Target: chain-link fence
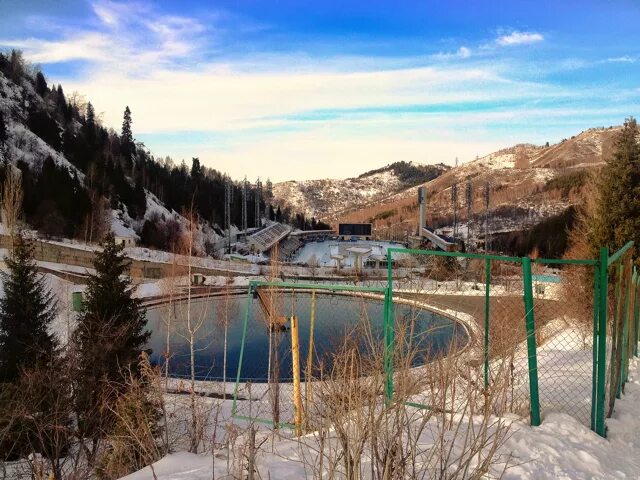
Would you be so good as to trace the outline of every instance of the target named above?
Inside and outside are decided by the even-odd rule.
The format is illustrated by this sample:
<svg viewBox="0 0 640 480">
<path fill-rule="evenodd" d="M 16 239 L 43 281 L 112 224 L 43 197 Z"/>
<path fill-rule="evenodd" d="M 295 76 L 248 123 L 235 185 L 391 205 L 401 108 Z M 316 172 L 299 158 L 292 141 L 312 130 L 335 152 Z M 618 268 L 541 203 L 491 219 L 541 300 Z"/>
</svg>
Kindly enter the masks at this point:
<svg viewBox="0 0 640 480">
<path fill-rule="evenodd" d="M 594 391 L 593 361 L 594 349 L 594 322 L 597 318 L 597 313 L 594 307 L 594 285 L 597 261 L 593 260 L 557 260 L 535 259 L 532 265 L 533 313 L 535 324 L 535 350 L 539 391 L 540 412 L 543 417 L 549 411 L 566 413 L 574 417 L 585 425 L 593 427 L 592 419 L 593 415 L 592 407 Z"/>
<path fill-rule="evenodd" d="M 504 393 L 503 409 L 529 417 L 536 426 L 549 411 L 570 414 L 601 435 L 606 435 L 605 418 L 611 415 L 615 401 L 624 391 L 630 357 L 636 355 L 640 317 L 639 276 L 633 267 L 631 243 L 610 257 L 604 248 L 599 259 L 536 259 L 453 252 L 388 249 L 388 282 L 366 286 L 273 282 L 251 282 L 237 330 L 240 348 L 237 353 L 233 410 L 234 416 L 274 425 L 295 427 L 299 431 L 309 428 L 324 414 L 322 404 L 352 401 L 339 388 L 344 378 L 358 379 L 348 387 L 361 394 L 364 387 L 388 402 L 399 401 L 423 408 L 433 409 L 427 392 L 434 365 L 443 359 L 456 358 L 455 375 L 464 375 L 467 385 L 488 393 L 498 384 Z"/>
<path fill-rule="evenodd" d="M 498 381 L 508 388 L 506 405 L 509 411 L 523 415 L 529 414 L 533 425 L 538 425 L 545 413 L 553 411 L 570 414 L 601 435 L 606 436 L 604 419 L 612 413 L 615 401 L 623 393 L 628 374 L 629 359 L 637 353 L 640 314 L 639 277 L 632 264 L 631 249 L 631 243 L 610 257 L 604 248 L 599 259 L 533 259 L 453 252 L 389 249 L 395 256 L 394 266 L 389 260 L 388 279 L 392 310 L 398 302 L 411 301 L 432 312 L 462 326 L 466 333 L 464 341 L 453 342 L 468 365 L 474 366 L 477 379 L 481 378 L 486 390 Z M 395 274 L 398 266 L 405 273 L 400 278 Z"/>
<path fill-rule="evenodd" d="M 413 301 L 423 309 L 436 315 L 444 321 L 454 325 L 457 332 L 455 341 L 450 342 L 451 347 L 457 349 L 448 353 L 458 355 L 469 368 L 465 374 L 473 376 L 477 385 L 486 389 L 499 379 L 501 384 L 507 390 L 506 406 L 510 411 L 525 415 L 529 413 L 529 368 L 526 343 L 527 335 L 523 297 L 524 287 L 521 258 L 451 252 L 414 250 L 397 250 L 396 255 L 402 253 L 397 262 L 397 266 L 403 269 L 404 275 L 399 277 L 393 267 L 388 272 L 393 307 L 399 302 Z"/>
<path fill-rule="evenodd" d="M 639 318 L 638 275 L 633 264 L 633 242 L 629 242 L 621 249 L 609 257 L 607 248 L 600 249 L 600 272 L 598 286 L 599 298 L 598 315 L 596 350 L 594 354 L 594 374 L 596 385 L 596 412 L 594 416 L 596 431 L 602 435 L 606 435 L 605 419 L 610 417 L 613 413 L 616 399 L 621 398 L 628 378 L 628 369 L 631 358 L 638 355 L 638 322 Z"/>
<path fill-rule="evenodd" d="M 236 418 L 299 429 L 314 423 L 314 415 L 319 415 L 325 390 L 323 380 L 334 377 L 344 356 L 352 352 L 370 359 L 371 364 L 380 363 L 374 370 L 383 376 L 387 304 L 386 288 L 337 285 L 276 282 L 251 282 L 245 302 L 241 344 L 233 400 L 233 413 Z"/>
</svg>

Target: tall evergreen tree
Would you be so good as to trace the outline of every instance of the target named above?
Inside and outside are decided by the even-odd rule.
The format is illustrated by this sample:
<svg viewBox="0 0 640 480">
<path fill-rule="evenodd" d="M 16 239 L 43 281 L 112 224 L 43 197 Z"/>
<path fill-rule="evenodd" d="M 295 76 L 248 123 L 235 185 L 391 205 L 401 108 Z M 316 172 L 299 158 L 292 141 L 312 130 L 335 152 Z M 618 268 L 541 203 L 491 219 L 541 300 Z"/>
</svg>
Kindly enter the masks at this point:
<svg viewBox="0 0 640 480">
<path fill-rule="evenodd" d="M 87 105 L 86 122 L 88 127 L 95 128 L 95 111 L 93 105 L 89 101 Z"/>
<path fill-rule="evenodd" d="M 623 128 L 616 139 L 613 155 L 608 159 L 599 176 L 597 187 L 597 201 L 594 213 L 590 216 L 587 233 L 593 256 L 597 254 L 597 249 L 601 246 L 607 246 L 612 251 L 618 249 L 631 240 L 635 241 L 636 245 L 640 245 L 640 132 L 635 118 L 630 118 L 625 121 Z"/>
<path fill-rule="evenodd" d="M 133 142 L 133 139 L 131 126 L 132 120 L 131 115 L 131 111 L 127 105 L 124 112 L 122 129 L 121 138 L 123 142 Z"/>
<path fill-rule="evenodd" d="M 44 278 L 38 274 L 37 267 L 33 258 L 33 246 L 21 236 L 17 236 L 12 255 L 5 259 L 9 271 L 1 273 L 4 286 L 4 297 L 0 301 L 0 381 L 13 382 L 18 378 L 21 368 L 48 364 L 56 357 L 58 343 L 49 328 L 56 315 L 57 304 L 44 282 Z"/>
<path fill-rule="evenodd" d="M 131 126 L 132 121 L 131 112 L 128 106 L 126 106 L 123 118 L 122 131 L 120 140 L 121 142 L 121 153 L 124 160 L 124 167 L 129 170 L 133 168 L 133 156 L 135 152 L 135 148 Z"/>
<path fill-rule="evenodd" d="M 139 299 L 131 298 L 132 288 L 128 273 L 129 263 L 122 252 L 124 246 L 116 244 L 113 236 L 109 235 L 102 244 L 103 250 L 97 253 L 94 262 L 95 273 L 88 281 L 85 303 L 78 319 L 78 325 L 74 334 L 74 342 L 77 354 L 77 372 L 75 386 L 78 422 L 83 436 L 93 438 L 94 453 L 99 439 L 112 421 L 111 408 L 125 391 L 124 376 L 129 369 L 135 372 L 141 354 L 150 334 L 146 329 L 146 316 Z"/>
<path fill-rule="evenodd" d="M 44 96 L 47 92 L 48 91 L 47 84 L 46 80 L 42 72 L 38 71 L 36 75 L 35 82 L 35 89 L 38 94 L 39 95 L 44 98 Z"/>
</svg>

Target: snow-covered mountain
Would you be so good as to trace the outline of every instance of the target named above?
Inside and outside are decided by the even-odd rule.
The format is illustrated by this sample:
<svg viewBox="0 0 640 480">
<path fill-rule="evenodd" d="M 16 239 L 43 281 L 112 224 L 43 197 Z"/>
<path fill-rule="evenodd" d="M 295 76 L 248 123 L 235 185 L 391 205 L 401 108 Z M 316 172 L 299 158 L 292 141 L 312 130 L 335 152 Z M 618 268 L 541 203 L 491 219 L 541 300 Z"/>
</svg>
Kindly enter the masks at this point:
<svg viewBox="0 0 640 480">
<path fill-rule="evenodd" d="M 444 165 L 421 165 L 408 162 L 397 162 L 378 169 L 367 172 L 355 178 L 341 179 L 327 179 L 300 181 L 293 180 L 274 184 L 273 189 L 274 200 L 278 205 L 288 207 L 319 219 L 331 218 L 353 209 L 384 200 L 394 194 L 437 177 L 450 168 Z"/>
<path fill-rule="evenodd" d="M 488 183 L 490 191 L 490 210 L 492 214 L 492 230 L 496 232 L 516 230 L 536 224 L 541 220 L 560 213 L 582 201 L 582 189 L 587 177 L 586 172 L 602 165 L 611 151 L 620 127 L 589 129 L 553 145 L 538 146 L 529 144 L 519 144 L 464 163 L 425 183 L 427 190 L 429 220 L 445 226 L 452 219 L 454 211 L 452 196 L 453 184 L 458 185 L 457 217 L 460 223 L 466 222 L 467 213 L 466 190 L 471 189 L 471 217 L 477 217 L 485 211 L 485 189 Z M 395 194 L 384 201 L 374 202 L 339 216 L 338 221 L 373 221 L 378 228 L 398 226 L 409 231 L 415 229 L 417 211 L 416 186 Z"/>
</svg>

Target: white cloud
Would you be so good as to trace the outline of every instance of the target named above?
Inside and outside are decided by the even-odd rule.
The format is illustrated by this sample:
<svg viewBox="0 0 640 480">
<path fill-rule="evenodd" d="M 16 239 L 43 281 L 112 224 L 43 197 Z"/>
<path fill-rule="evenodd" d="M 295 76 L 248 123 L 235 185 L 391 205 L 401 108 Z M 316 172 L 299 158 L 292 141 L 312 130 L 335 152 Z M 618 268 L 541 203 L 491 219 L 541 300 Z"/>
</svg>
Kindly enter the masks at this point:
<svg viewBox="0 0 640 480">
<path fill-rule="evenodd" d="M 607 58 L 606 62 L 615 63 L 634 63 L 638 60 L 636 58 L 626 55 L 623 56 Z"/>
<path fill-rule="evenodd" d="M 544 39 L 543 35 L 539 33 L 535 32 L 531 32 L 513 31 L 511 33 L 499 36 L 496 40 L 496 44 L 503 46 L 509 46 L 526 44 L 530 44 L 543 41 Z"/>
<path fill-rule="evenodd" d="M 0 39 L 0 45 L 22 49 L 29 60 L 37 63 L 48 64 L 79 60 L 86 61 L 90 68 L 108 71 L 120 71 L 135 74 L 143 74 L 151 69 L 167 67 L 194 54 L 201 43 L 201 35 L 205 30 L 204 24 L 193 18 L 159 14 L 146 4 L 133 2 L 129 3 L 100 0 L 92 4 L 99 26 L 84 30 L 75 28 L 60 40 L 22 39 Z"/>
<path fill-rule="evenodd" d="M 461 46 L 457 52 L 459 57 L 463 58 L 467 58 L 471 56 L 471 50 L 468 48 L 464 46 Z"/>
<path fill-rule="evenodd" d="M 452 53 L 447 53 L 443 52 L 437 53 L 431 56 L 432 59 L 439 60 L 465 59 L 468 58 L 472 55 L 471 49 L 465 46 L 461 46 L 458 50 Z"/>
<path fill-rule="evenodd" d="M 350 176 L 393 161 L 450 162 L 457 156 L 464 160 L 519 141 L 535 141 L 535 137 L 510 136 L 513 124 L 531 123 L 531 132 L 537 132 L 561 118 L 564 122 L 591 121 L 594 109 L 568 115 L 552 107 L 524 108 L 544 101 L 590 97 L 582 91 L 513 78 L 524 78 L 521 64 L 510 64 L 498 57 L 499 45 L 514 45 L 544 40 L 541 34 L 533 32 L 514 32 L 500 36 L 489 48 L 460 46 L 457 50 L 424 58 L 384 58 L 364 56 L 315 57 L 305 52 L 263 52 L 252 55 L 227 53 L 223 59 L 204 55 L 222 47 L 220 24 L 236 31 L 234 22 L 223 15 L 208 22 L 203 19 L 160 14 L 146 4 L 100 1 L 93 4 L 99 28 L 81 30 L 54 41 L 35 39 L 13 39 L 8 44 L 22 48 L 29 59 L 43 64 L 82 59 L 86 66 L 80 76 L 51 78 L 55 83 L 62 82 L 67 93 L 76 90 L 86 95 L 103 116 L 106 125 L 119 129 L 125 104 L 133 110 L 134 133 L 146 137 L 148 147 L 158 155 L 171 155 L 178 159 L 199 156 L 204 163 L 240 177 L 246 173 L 270 177 L 274 179 Z M 159 141 L 157 147 L 152 140 L 170 132 L 172 138 L 189 131 L 207 132 L 219 142 L 201 140 L 195 143 Z M 493 104 L 498 108 L 472 111 L 447 111 L 446 105 L 463 103 Z M 489 124 L 502 126 L 501 134 L 494 134 Z"/>
<path fill-rule="evenodd" d="M 76 36 L 59 40 L 19 39 L 0 39 L 0 44 L 9 46 L 15 48 L 21 49 L 29 60 L 35 63 L 56 63 L 74 60 L 85 60 L 93 62 L 105 61 L 109 58 L 108 53 L 111 44 L 108 36 L 98 33 L 84 32 Z"/>
</svg>

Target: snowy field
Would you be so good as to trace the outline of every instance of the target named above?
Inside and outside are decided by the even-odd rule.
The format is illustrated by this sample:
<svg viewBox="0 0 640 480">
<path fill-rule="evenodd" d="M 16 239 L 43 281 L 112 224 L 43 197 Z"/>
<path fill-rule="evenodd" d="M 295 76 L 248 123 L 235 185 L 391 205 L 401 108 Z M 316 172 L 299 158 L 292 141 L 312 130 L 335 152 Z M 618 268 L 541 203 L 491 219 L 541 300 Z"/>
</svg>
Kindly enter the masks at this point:
<svg viewBox="0 0 640 480">
<path fill-rule="evenodd" d="M 509 480 L 532 479 L 640 479 L 640 417 L 637 413 L 640 403 L 640 361 L 633 359 L 630 370 L 630 380 L 626 387 L 626 394 L 617 402 L 614 415 L 606 421 L 609 428 L 608 439 L 601 438 L 575 418 L 566 414 L 550 411 L 545 414 L 542 425 L 538 427 L 529 426 L 527 420 L 514 417 L 506 419 L 510 424 L 510 433 L 496 454 L 509 465 L 502 478 Z M 221 447 L 213 458 L 211 454 L 196 455 L 177 450 L 154 464 L 154 474 L 149 467 L 123 478 L 127 480 L 142 480 L 156 477 L 160 480 L 167 480 L 227 478 L 228 467 L 234 463 L 233 453 Z M 312 478 L 299 441 L 283 438 L 267 442 L 258 457 L 260 477 L 286 480 Z M 211 399 L 220 420 L 229 421 L 231 402 Z M 229 425 L 218 428 L 216 436 L 219 442 Z M 301 438 L 302 443 L 312 441 L 312 434 Z M 500 471 L 496 472 L 485 478 L 499 478 Z M 584 355 L 583 360 L 588 363 L 589 355 Z"/>
<path fill-rule="evenodd" d="M 306 244 L 299 250 L 292 263 L 305 264 L 315 264 L 316 266 L 331 267 L 336 267 L 336 256 L 344 257 L 341 261 L 342 267 L 354 267 L 356 259 L 356 254 L 348 250 L 353 249 L 363 249 L 369 251 L 362 255 L 363 262 L 373 256 L 386 256 L 388 248 L 404 248 L 404 244 L 380 241 L 359 241 L 355 242 L 341 241 L 326 241 L 324 242 L 311 242 Z M 386 266 L 386 261 L 383 261 L 383 266 Z"/>
</svg>

